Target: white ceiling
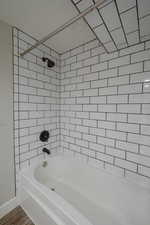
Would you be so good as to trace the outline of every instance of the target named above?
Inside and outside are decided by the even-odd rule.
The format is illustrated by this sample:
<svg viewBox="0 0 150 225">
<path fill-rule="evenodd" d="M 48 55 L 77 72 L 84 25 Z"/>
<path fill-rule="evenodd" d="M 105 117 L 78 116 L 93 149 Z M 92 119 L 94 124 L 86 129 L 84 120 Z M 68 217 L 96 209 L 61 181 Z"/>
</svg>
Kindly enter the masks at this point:
<svg viewBox="0 0 150 225">
<path fill-rule="evenodd" d="M 74 16 L 79 14 L 73 5 L 70 0 L 0 0 L 0 19 L 6 22 L 11 25 L 15 26 L 27 33 L 38 39 L 41 39 L 49 33 L 53 31 L 61 25 L 63 24 Z M 60 53 L 84 43 L 89 41 L 95 39 L 95 37 L 89 28 L 84 21 L 81 20 L 79 21 L 60 33 L 50 40 L 45 43 Z"/>
</svg>

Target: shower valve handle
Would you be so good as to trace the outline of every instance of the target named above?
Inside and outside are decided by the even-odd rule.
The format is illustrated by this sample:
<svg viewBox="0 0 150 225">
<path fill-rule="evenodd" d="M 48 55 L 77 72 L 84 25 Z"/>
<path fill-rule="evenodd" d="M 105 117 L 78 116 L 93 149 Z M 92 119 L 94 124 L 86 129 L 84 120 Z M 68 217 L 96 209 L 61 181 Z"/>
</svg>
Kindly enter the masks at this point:
<svg viewBox="0 0 150 225">
<path fill-rule="evenodd" d="M 51 154 L 50 150 L 46 148 L 43 148 L 42 150 L 43 152 L 48 154 L 49 156 Z"/>
</svg>

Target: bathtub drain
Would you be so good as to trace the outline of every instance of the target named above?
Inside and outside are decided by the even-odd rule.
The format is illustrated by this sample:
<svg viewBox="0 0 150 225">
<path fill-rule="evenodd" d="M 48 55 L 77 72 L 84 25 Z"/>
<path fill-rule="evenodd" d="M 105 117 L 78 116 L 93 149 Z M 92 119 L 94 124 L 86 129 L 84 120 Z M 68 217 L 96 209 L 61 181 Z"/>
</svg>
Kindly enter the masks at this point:
<svg viewBox="0 0 150 225">
<path fill-rule="evenodd" d="M 51 191 L 55 191 L 55 188 L 51 188 L 50 187 Z"/>
</svg>

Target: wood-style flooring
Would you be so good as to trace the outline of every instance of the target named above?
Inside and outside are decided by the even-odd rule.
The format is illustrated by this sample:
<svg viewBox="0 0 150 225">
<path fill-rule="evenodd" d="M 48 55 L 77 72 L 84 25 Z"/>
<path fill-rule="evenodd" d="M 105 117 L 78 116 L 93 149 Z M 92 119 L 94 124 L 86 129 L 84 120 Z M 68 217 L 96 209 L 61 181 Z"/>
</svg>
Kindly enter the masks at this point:
<svg viewBox="0 0 150 225">
<path fill-rule="evenodd" d="M 2 218 L 0 220 L 0 225 L 34 225 L 30 219 L 26 214 L 23 209 L 19 206 L 13 210 Z"/>
</svg>

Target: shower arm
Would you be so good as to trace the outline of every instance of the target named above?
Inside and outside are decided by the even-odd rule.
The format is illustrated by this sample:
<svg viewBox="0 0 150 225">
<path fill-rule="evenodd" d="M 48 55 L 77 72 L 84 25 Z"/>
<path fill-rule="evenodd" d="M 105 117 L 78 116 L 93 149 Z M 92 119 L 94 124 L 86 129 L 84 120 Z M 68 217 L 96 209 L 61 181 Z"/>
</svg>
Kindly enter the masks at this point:
<svg viewBox="0 0 150 225">
<path fill-rule="evenodd" d="M 21 53 L 20 54 L 21 58 L 22 57 L 37 47 L 45 42 L 49 39 L 56 35 L 58 33 L 62 31 L 66 28 L 82 18 L 86 15 L 91 12 L 105 2 L 107 0 L 98 0 L 95 4 L 91 6 L 84 10 L 76 16 L 71 19 L 49 34 L 40 40 L 36 42 L 36 43 L 26 50 Z"/>
</svg>

